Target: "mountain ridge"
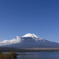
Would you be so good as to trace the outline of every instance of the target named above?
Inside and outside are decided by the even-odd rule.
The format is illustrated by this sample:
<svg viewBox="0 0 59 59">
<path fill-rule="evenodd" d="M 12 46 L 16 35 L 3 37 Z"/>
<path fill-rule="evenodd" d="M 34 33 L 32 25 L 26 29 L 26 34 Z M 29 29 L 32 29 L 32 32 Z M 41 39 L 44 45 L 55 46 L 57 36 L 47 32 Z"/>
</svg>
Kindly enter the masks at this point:
<svg viewBox="0 0 59 59">
<path fill-rule="evenodd" d="M 21 43 L 18 43 L 11 45 L 12 47 L 23 48 L 59 48 L 59 43 L 53 42 L 43 39 L 40 38 L 34 34 L 28 33 L 30 34 L 25 34 L 25 35 L 21 37 L 22 41 Z"/>
<path fill-rule="evenodd" d="M 37 36 L 35 34 L 29 33 L 24 35 L 25 35 L 20 37 L 21 42 L 15 43 L 15 44 L 10 44 L 10 45 L 7 45 L 7 46 L 9 46 L 9 47 L 14 47 L 14 48 L 59 48 L 59 43 L 48 41 L 48 40 L 42 39 Z M 18 38 L 19 39 L 19 38 Z M 5 46 L 6 46 L 6 45 Z"/>
</svg>

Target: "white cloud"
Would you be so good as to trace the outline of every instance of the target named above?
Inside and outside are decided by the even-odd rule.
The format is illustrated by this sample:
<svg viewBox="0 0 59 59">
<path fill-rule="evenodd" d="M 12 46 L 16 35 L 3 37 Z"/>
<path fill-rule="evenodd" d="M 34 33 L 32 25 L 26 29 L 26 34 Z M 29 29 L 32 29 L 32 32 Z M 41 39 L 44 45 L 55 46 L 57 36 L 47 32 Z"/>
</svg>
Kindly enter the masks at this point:
<svg viewBox="0 0 59 59">
<path fill-rule="evenodd" d="M 14 38 L 10 40 L 4 40 L 0 42 L 0 46 L 8 45 L 17 43 L 21 42 L 21 38 L 18 36 L 16 36 L 16 39 Z"/>
</svg>

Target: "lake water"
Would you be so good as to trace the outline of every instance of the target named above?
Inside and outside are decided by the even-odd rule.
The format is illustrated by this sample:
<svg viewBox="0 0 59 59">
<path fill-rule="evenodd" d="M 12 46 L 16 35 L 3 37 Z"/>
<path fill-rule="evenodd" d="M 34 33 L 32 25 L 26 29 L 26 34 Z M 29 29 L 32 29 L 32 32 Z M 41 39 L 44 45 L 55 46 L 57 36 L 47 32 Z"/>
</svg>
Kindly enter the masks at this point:
<svg viewBox="0 0 59 59">
<path fill-rule="evenodd" d="M 59 52 L 19 52 L 20 55 L 17 56 L 17 59 L 59 59 Z"/>
</svg>

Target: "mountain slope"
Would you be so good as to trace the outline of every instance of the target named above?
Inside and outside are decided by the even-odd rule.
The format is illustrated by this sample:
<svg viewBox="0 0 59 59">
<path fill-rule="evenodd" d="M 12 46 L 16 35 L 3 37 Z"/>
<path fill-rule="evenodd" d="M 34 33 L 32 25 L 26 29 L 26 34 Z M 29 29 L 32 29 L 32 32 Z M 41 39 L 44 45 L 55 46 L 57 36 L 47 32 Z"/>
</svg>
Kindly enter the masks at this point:
<svg viewBox="0 0 59 59">
<path fill-rule="evenodd" d="M 51 42 L 47 40 L 39 38 L 39 37 L 34 34 L 29 33 L 21 37 L 21 40 L 23 40 L 19 43 L 14 44 L 10 45 L 10 47 L 23 48 L 59 48 L 59 44 L 54 42 Z"/>
</svg>

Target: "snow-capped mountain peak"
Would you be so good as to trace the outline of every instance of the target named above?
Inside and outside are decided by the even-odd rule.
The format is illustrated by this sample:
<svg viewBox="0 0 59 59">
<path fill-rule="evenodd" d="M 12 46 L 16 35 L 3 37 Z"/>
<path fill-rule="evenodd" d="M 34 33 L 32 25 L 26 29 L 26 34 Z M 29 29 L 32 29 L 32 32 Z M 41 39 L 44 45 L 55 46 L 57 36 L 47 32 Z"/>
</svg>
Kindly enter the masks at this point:
<svg viewBox="0 0 59 59">
<path fill-rule="evenodd" d="M 21 37 L 29 37 L 36 38 L 40 38 L 34 34 L 30 33 L 28 33 L 23 36 Z"/>
</svg>

